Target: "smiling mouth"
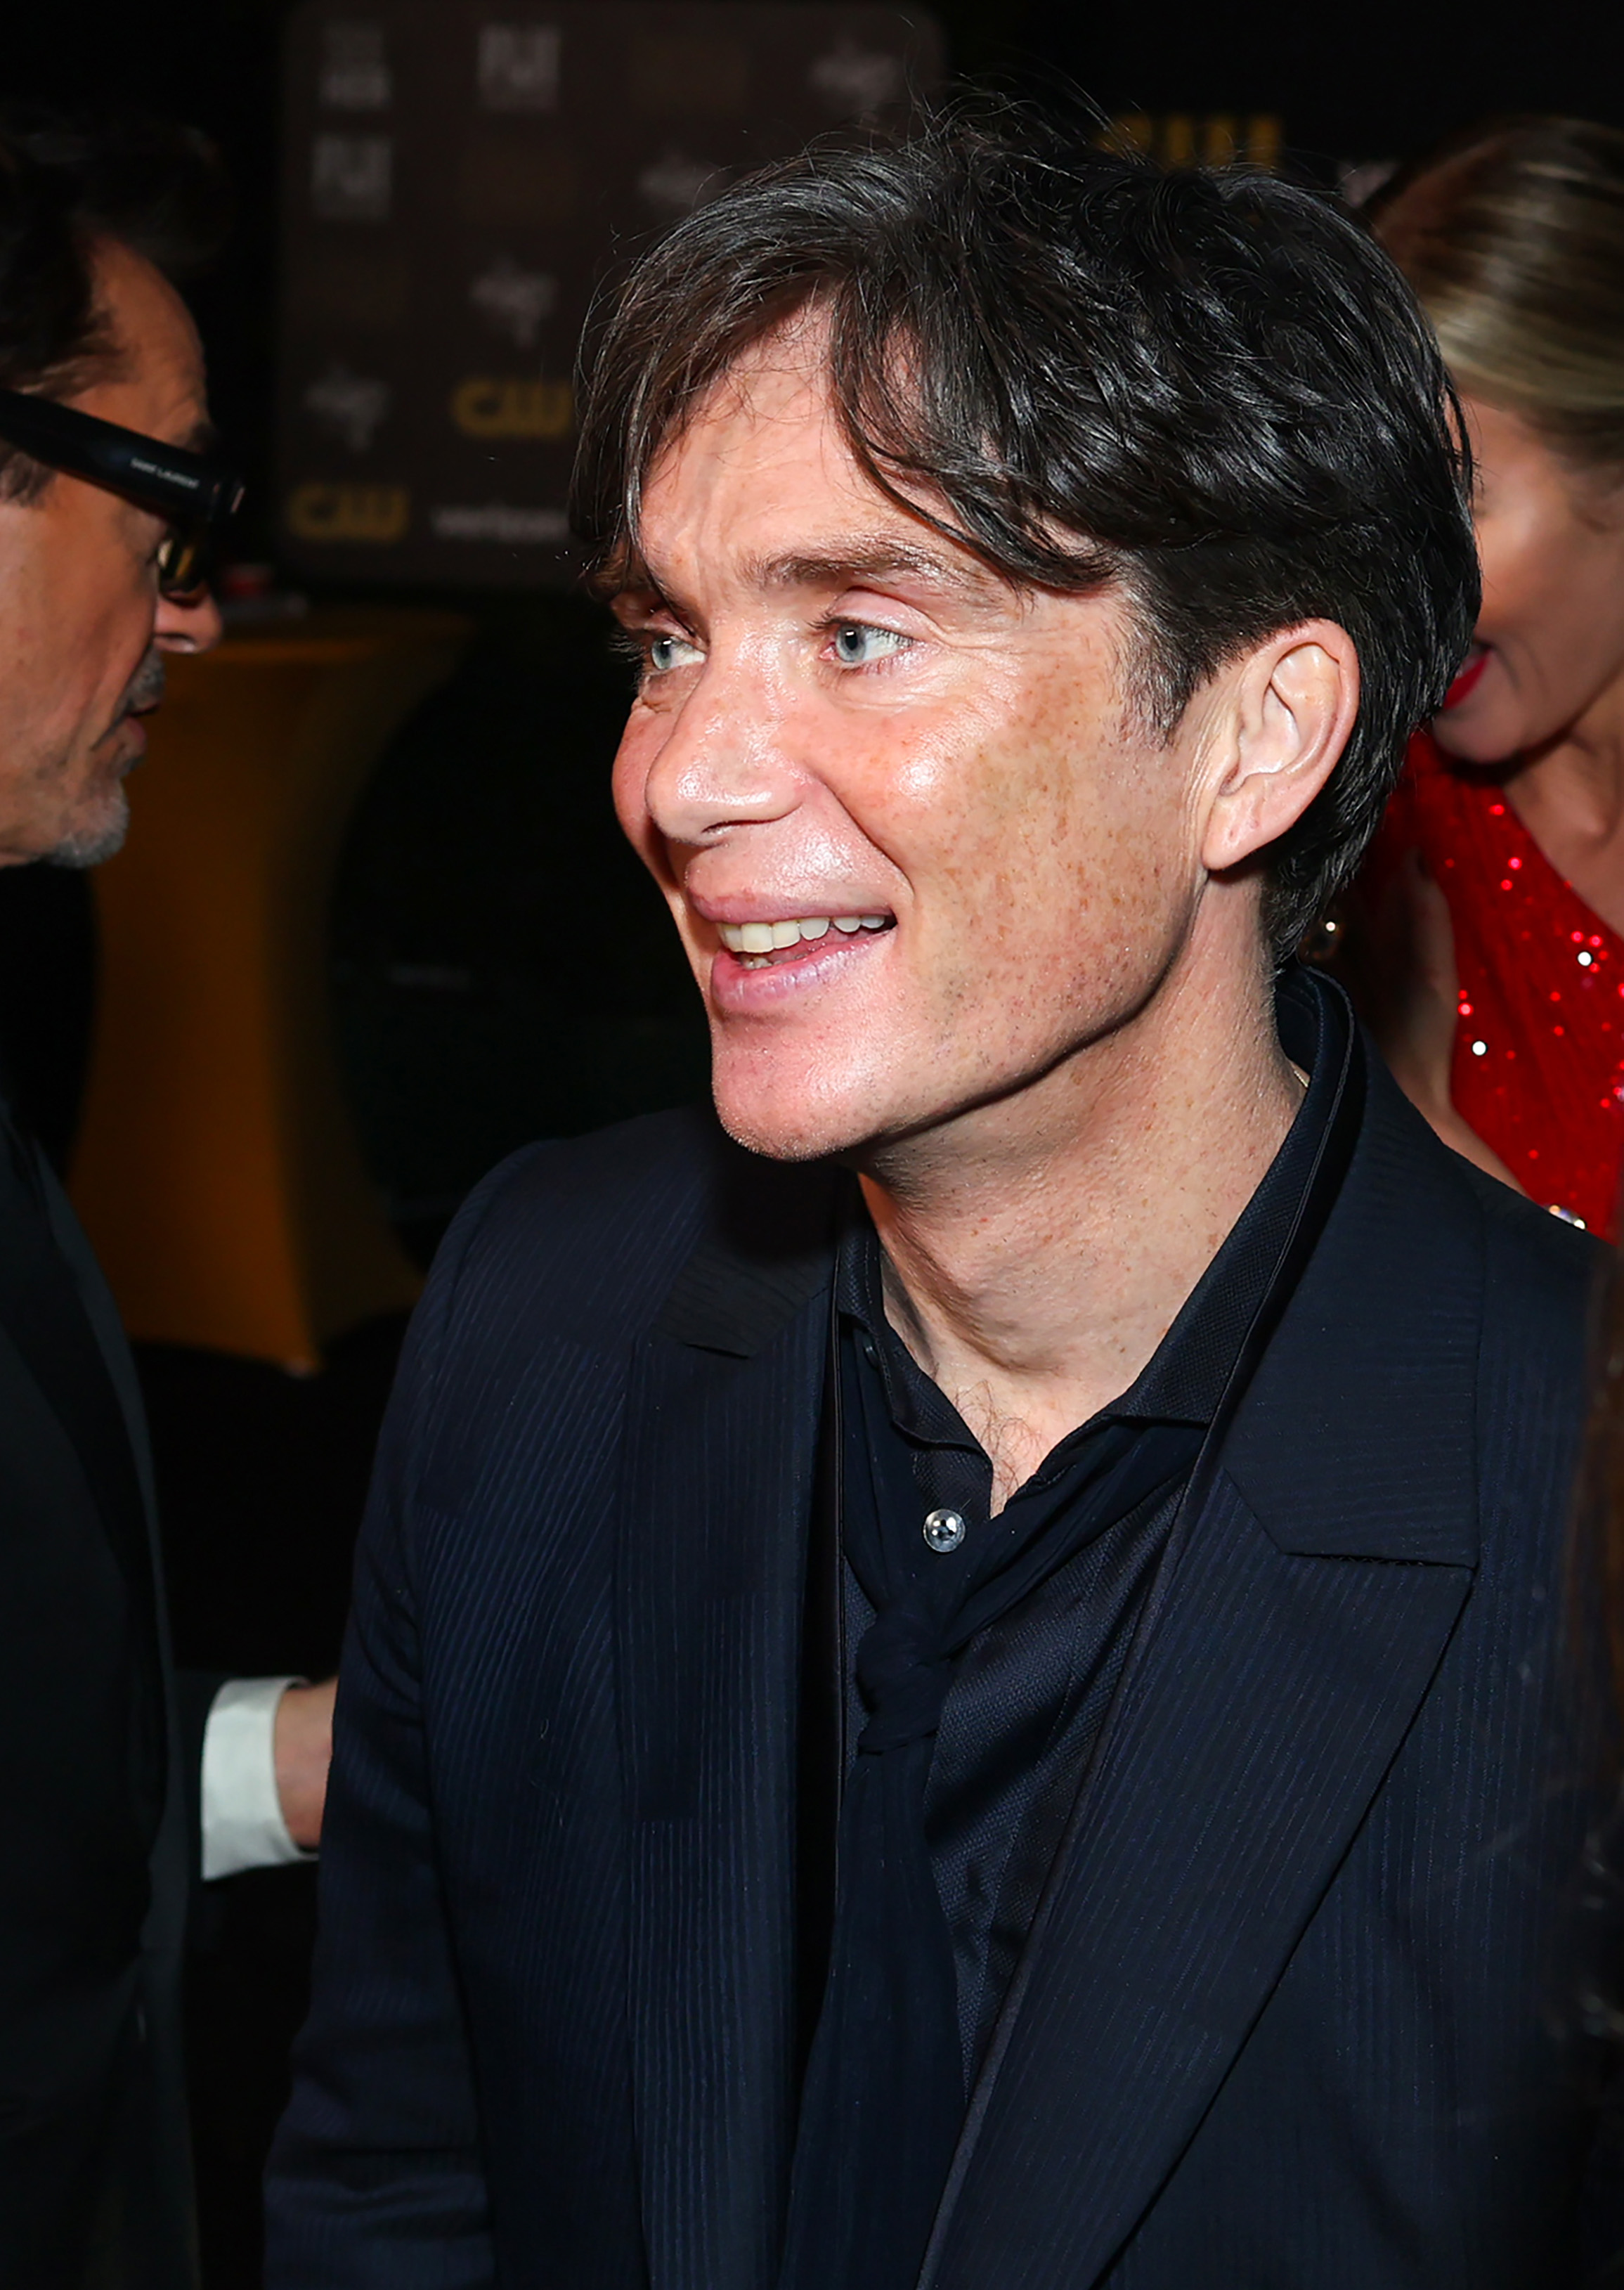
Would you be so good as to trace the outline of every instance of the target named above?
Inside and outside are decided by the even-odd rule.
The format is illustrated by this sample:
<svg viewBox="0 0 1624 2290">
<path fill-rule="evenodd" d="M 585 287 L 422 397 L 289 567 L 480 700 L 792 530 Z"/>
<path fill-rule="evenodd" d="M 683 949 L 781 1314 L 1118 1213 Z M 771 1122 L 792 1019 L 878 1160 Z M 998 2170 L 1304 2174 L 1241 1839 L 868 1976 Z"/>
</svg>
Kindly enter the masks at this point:
<svg viewBox="0 0 1624 2290">
<path fill-rule="evenodd" d="M 724 946 L 737 957 L 741 968 L 760 970 L 799 959 L 804 950 L 833 933 L 846 936 L 886 931 L 895 927 L 894 915 L 871 914 L 819 916 L 716 926 Z"/>
</svg>

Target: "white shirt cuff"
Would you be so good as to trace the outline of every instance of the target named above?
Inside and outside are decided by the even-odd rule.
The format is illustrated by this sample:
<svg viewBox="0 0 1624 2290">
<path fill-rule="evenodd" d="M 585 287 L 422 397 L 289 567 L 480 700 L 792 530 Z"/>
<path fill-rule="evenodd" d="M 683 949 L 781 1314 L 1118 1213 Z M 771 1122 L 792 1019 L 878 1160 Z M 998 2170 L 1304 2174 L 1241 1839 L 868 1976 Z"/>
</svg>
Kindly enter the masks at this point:
<svg viewBox="0 0 1624 2290">
<path fill-rule="evenodd" d="M 313 1859 L 293 1842 L 282 1816 L 275 1769 L 275 1725 L 281 1697 L 289 1685 L 303 1682 L 292 1677 L 228 1680 L 214 1696 L 205 1724 L 201 1773 L 202 1876 L 208 1882 L 246 1870 Z"/>
</svg>

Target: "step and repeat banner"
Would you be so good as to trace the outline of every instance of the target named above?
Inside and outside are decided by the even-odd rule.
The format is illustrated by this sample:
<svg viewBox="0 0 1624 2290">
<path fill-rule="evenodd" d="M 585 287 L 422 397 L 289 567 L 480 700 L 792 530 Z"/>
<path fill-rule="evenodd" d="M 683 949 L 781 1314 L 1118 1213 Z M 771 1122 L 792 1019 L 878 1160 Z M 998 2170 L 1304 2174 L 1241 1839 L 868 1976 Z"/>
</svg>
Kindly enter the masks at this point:
<svg viewBox="0 0 1624 2290">
<path fill-rule="evenodd" d="M 531 11 L 504 0 L 308 0 L 293 17 L 290 39 L 279 452 L 283 556 L 307 577 L 486 588 L 553 585 L 574 574 L 564 511 L 574 427 L 572 367 L 595 288 L 642 242 L 746 172 L 830 131 L 892 119 L 940 82 L 944 62 L 940 30 L 922 10 L 866 5 L 644 4 L 644 0 L 586 0 Z"/>
</svg>

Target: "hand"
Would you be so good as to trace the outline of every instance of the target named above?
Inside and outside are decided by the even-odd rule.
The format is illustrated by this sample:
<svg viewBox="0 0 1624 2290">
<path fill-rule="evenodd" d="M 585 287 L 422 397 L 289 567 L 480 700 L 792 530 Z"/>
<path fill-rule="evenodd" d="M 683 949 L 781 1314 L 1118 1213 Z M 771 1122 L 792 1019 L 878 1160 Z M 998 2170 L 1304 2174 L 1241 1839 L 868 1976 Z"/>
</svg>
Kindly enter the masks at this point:
<svg viewBox="0 0 1624 2290">
<path fill-rule="evenodd" d="M 1337 965 L 1399 1085 L 1444 1141 L 1487 1173 L 1520 1192 L 1516 1180 L 1454 1108 L 1452 1094 L 1452 1070 L 1458 1023 L 1459 981 L 1452 925 L 1446 898 L 1417 850 L 1407 851 L 1378 891 L 1355 899 Z"/>
<path fill-rule="evenodd" d="M 295 1844 L 306 1851 L 319 1846 L 332 1745 L 332 1726 L 337 1679 L 330 1679 L 316 1685 L 288 1686 L 277 1705 L 274 1733 L 275 1772 L 283 1819 Z"/>
</svg>

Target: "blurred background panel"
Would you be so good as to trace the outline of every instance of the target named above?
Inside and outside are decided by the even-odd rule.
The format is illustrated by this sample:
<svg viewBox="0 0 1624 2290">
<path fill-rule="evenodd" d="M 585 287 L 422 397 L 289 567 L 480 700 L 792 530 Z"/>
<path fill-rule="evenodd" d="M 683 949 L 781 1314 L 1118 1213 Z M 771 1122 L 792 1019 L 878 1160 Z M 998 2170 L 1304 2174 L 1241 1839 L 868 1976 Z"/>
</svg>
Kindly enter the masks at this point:
<svg viewBox="0 0 1624 2290">
<path fill-rule="evenodd" d="M 741 172 L 836 129 L 895 120 L 942 78 L 943 43 L 929 15 L 866 5 L 660 4 L 657 0 L 566 0 L 540 11 L 481 0 L 306 0 L 290 20 L 286 49 L 278 516 L 283 561 L 306 575 L 488 588 L 566 584 L 577 568 L 565 536 L 576 350 L 595 291 L 652 231 L 715 196 Z"/>
<path fill-rule="evenodd" d="M 134 1341 L 228 1352 L 310 1373 L 331 1340 L 412 1302 L 418 1284 L 364 1165 L 336 1058 L 327 993 L 328 918 L 336 860 L 356 794 L 395 732 L 451 671 L 469 634 L 464 619 L 413 606 L 326 607 L 232 629 L 210 653 L 173 659 L 139 794 L 139 829 L 93 878 L 101 944 L 100 989 L 85 1097 L 70 1163 L 73 1197 Z"/>
</svg>

